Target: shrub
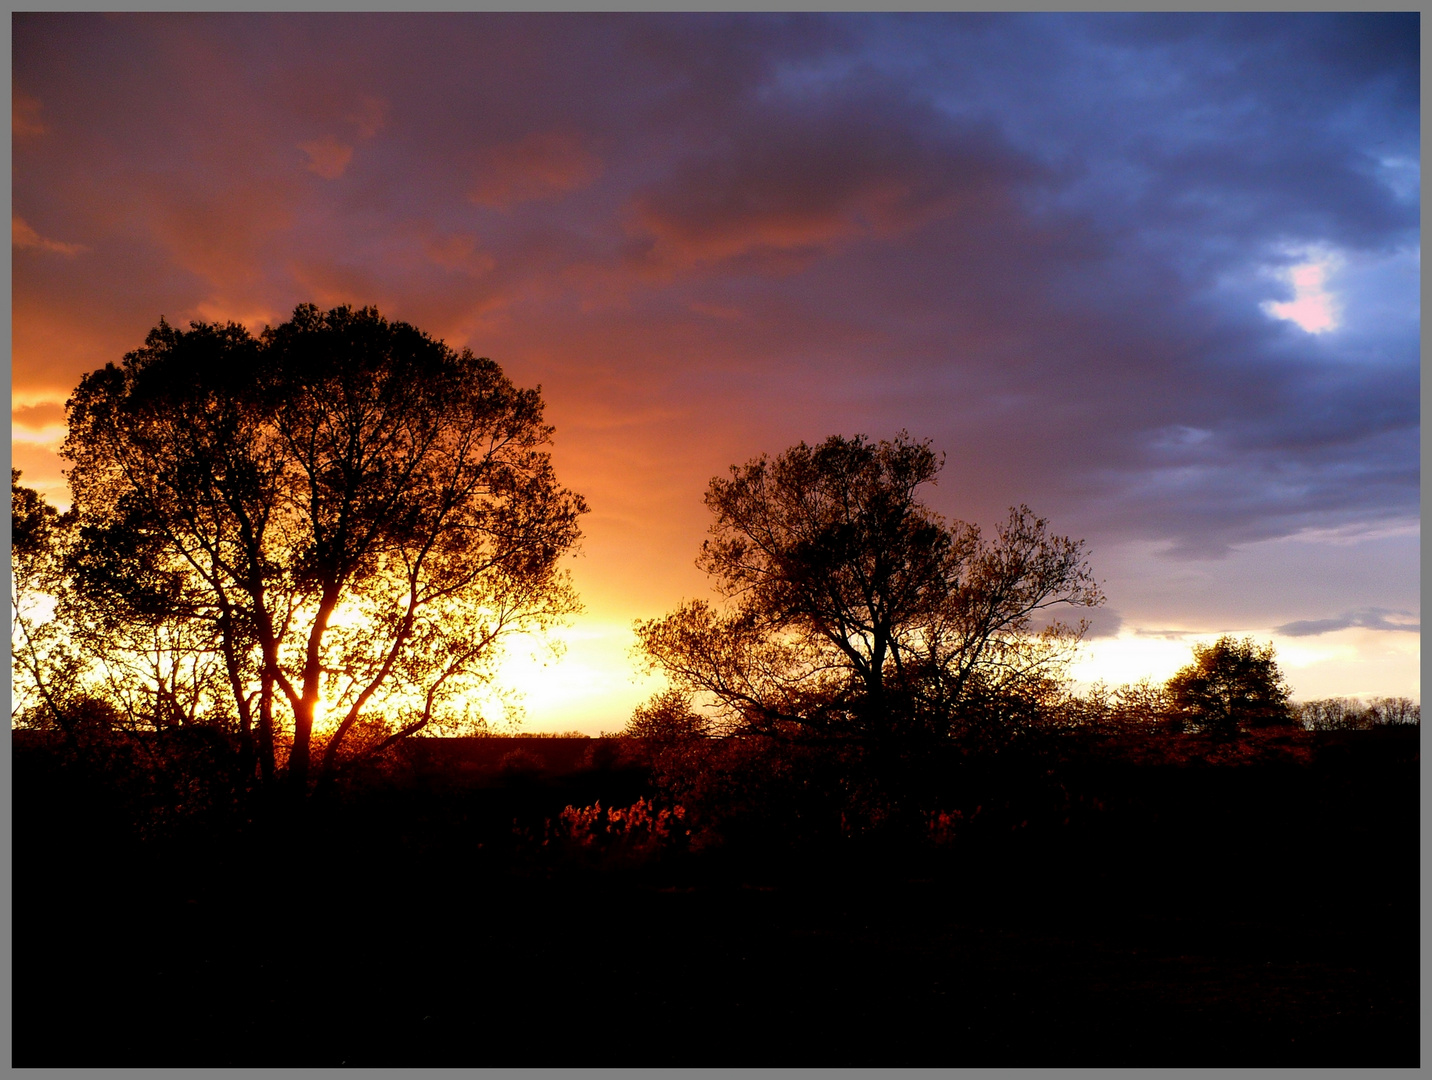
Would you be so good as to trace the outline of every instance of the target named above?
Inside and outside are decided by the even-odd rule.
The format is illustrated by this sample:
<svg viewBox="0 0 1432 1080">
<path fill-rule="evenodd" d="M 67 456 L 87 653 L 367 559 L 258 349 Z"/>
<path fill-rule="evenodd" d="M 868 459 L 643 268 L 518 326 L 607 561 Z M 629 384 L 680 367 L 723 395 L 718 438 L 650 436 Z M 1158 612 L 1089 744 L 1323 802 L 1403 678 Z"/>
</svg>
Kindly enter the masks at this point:
<svg viewBox="0 0 1432 1080">
<path fill-rule="evenodd" d="M 596 862 L 603 865 L 639 863 L 686 840 L 691 831 L 686 826 L 686 809 L 678 804 L 669 808 L 661 808 L 642 797 L 628 807 L 609 807 L 604 811 L 599 801 L 584 807 L 566 806 L 555 820 L 545 820 L 543 846 L 581 862 Z"/>
<path fill-rule="evenodd" d="M 646 703 L 637 707 L 622 735 L 639 739 L 658 747 L 675 745 L 709 737 L 712 733 L 710 719 L 691 709 L 691 696 L 670 688 L 655 695 Z"/>
</svg>

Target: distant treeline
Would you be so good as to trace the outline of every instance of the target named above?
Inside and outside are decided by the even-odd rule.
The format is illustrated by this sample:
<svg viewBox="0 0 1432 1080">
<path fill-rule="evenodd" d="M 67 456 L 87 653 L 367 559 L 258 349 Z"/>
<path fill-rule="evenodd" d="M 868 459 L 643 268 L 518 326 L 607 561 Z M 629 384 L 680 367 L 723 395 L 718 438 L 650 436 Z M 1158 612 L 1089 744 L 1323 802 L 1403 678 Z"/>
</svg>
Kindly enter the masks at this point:
<svg viewBox="0 0 1432 1080">
<path fill-rule="evenodd" d="M 1293 704 L 1294 713 L 1306 729 L 1315 731 L 1332 730 L 1362 730 L 1385 725 L 1420 725 L 1420 704 L 1404 697 L 1375 697 L 1365 702 L 1352 698 L 1334 697 Z"/>
<path fill-rule="evenodd" d="M 1117 730 L 1178 732 L 1201 729 L 1199 722 L 1170 690 L 1168 684 L 1158 684 L 1146 679 L 1112 688 L 1099 682 L 1082 694 L 1072 694 L 1048 704 L 1044 710 L 1048 725 L 1055 727 Z M 1420 725 L 1420 704 L 1406 697 L 1377 697 L 1364 700 L 1345 697 L 1286 702 L 1286 722 L 1309 731 L 1365 730 L 1386 725 Z"/>
</svg>

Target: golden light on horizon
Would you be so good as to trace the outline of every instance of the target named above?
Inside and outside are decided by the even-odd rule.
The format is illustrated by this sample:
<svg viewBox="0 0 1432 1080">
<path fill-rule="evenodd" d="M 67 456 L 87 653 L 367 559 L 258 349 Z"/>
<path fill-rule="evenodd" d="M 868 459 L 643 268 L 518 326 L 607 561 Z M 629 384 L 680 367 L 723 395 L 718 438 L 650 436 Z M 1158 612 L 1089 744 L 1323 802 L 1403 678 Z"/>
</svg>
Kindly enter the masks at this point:
<svg viewBox="0 0 1432 1080">
<path fill-rule="evenodd" d="M 1117 636 L 1083 642 L 1069 673 L 1078 689 L 1101 681 L 1112 687 L 1145 679 L 1160 684 L 1191 661 L 1194 644 L 1210 644 L 1224 634 L 1274 643 L 1280 669 L 1292 687 L 1294 700 L 1345 697 L 1402 696 L 1420 700 L 1420 637 L 1415 634 L 1397 634 L 1354 628 L 1308 637 L 1290 637 L 1264 628 L 1222 630 L 1121 631 Z"/>
<path fill-rule="evenodd" d="M 580 731 L 591 736 L 623 728 L 635 707 L 665 685 L 663 677 L 647 674 L 631 650 L 637 643 L 629 625 L 579 617 L 571 626 L 553 631 L 549 639 L 559 647 L 557 656 L 535 635 L 515 635 L 508 643 L 493 680 L 495 691 L 509 690 L 524 716 L 516 732 Z"/>
</svg>

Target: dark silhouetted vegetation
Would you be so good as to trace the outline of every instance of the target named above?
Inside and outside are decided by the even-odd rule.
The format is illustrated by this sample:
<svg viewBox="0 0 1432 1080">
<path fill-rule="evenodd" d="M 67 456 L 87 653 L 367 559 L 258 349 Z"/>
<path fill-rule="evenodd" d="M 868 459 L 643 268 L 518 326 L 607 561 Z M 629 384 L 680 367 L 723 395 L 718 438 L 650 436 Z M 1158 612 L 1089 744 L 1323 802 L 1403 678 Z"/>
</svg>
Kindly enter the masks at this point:
<svg viewBox="0 0 1432 1080">
<path fill-rule="evenodd" d="M 1420 705 L 1406 698 L 1375 697 L 1366 702 L 1347 698 L 1318 699 L 1291 705 L 1294 715 L 1305 728 L 1316 731 L 1367 730 L 1383 726 L 1397 726 L 1420 725 Z"/>
<path fill-rule="evenodd" d="M 295 787 L 304 788 L 315 756 L 322 776 L 423 729 L 470 723 L 469 694 L 487 680 L 500 640 L 516 629 L 540 629 L 577 606 L 559 561 L 575 542 L 584 503 L 556 482 L 539 391 L 517 389 L 492 361 L 456 352 L 405 323 L 390 323 L 374 311 L 301 305 L 289 321 L 253 337 L 242 326 L 197 324 L 183 332 L 161 321 L 140 349 L 84 378 L 68 403 L 68 478 L 75 502 L 61 543 L 49 543 L 49 569 L 25 573 L 47 580 L 58 607 L 46 641 L 28 648 L 26 725 L 65 721 L 61 686 L 93 681 L 135 724 L 152 730 L 204 721 L 232 729 L 265 782 L 285 771 Z M 58 536 L 58 524 L 22 496 L 15 510 L 35 551 Z M 22 638 L 37 639 L 41 621 L 17 606 Z M 336 719 L 315 746 L 314 724 L 321 702 Z M 45 650 L 66 652 L 66 666 L 41 661 Z"/>
<path fill-rule="evenodd" d="M 57 733 L 16 733 L 15 1065 L 607 1066 L 748 1065 L 884 1066 L 1413 1065 L 1418 1059 L 1418 730 L 1388 725 L 1377 730 L 1322 732 L 1275 727 L 1227 738 L 1185 734 L 1066 734 L 1042 746 L 966 759 L 955 782 L 960 796 L 905 837 L 847 830 L 816 782 L 832 760 L 787 743 L 785 756 L 746 739 L 691 740 L 692 767 L 637 739 L 411 739 L 301 804 L 255 802 L 225 769 L 239 757 L 188 728 L 69 744 Z M 301 948 L 287 947 L 281 904 L 301 913 Z M 692 1037 L 716 1019 L 749 1017 L 782 1021 L 721 1024 L 719 1037 Z M 681 803 L 663 768 L 697 785 Z"/>
<path fill-rule="evenodd" d="M 763 456 L 712 480 L 705 500 L 715 519 L 698 561 L 728 603 L 721 609 L 699 600 L 636 627 L 641 649 L 675 689 L 639 711 L 630 732 L 661 745 L 660 767 L 679 796 L 716 815 L 754 816 L 771 828 L 770 804 L 792 806 L 781 825 L 808 834 L 839 822 L 833 833 L 908 824 L 938 810 L 960 758 L 979 746 L 1003 745 L 1039 727 L 1041 706 L 1055 691 L 1084 626 L 1034 620 L 1050 607 L 1096 605 L 1103 600 L 1078 543 L 1056 535 L 1025 507 L 1015 508 L 990 540 L 974 525 L 945 521 L 918 498 L 921 487 L 934 481 L 943 463 L 928 444 L 902 434 L 890 442 L 833 436 L 815 448 L 801 443 L 772 460 Z M 709 729 L 725 736 L 719 746 L 686 739 L 666 745 L 701 716 Z"/>
<path fill-rule="evenodd" d="M 1181 669 L 1168 682 L 1167 689 L 1174 712 L 1189 725 L 1222 735 L 1230 735 L 1238 730 L 1295 723 L 1289 704 L 1290 691 L 1276 663 L 1274 650 L 1271 644 L 1260 646 L 1250 638 L 1238 639 L 1225 635 L 1211 645 L 1194 645 L 1194 662 Z"/>
<path fill-rule="evenodd" d="M 723 730 L 855 739 L 868 745 L 935 740 L 981 722 L 1002 704 L 1038 692 L 1053 678 L 1082 631 L 1054 621 L 1035 634 L 1033 617 L 1053 605 L 1095 605 L 1103 601 L 1078 543 L 1050 534 L 1046 523 L 1021 506 L 988 542 L 975 525 L 945 522 L 916 497 L 921 486 L 933 482 L 943 463 L 930 447 L 903 434 L 888 443 L 835 436 L 815 448 L 800 443 L 772 461 L 763 456 L 712 481 L 705 500 L 715 519 L 698 562 L 730 605 L 721 612 L 698 600 L 636 629 L 647 658 L 682 690 L 707 696 Z"/>
</svg>

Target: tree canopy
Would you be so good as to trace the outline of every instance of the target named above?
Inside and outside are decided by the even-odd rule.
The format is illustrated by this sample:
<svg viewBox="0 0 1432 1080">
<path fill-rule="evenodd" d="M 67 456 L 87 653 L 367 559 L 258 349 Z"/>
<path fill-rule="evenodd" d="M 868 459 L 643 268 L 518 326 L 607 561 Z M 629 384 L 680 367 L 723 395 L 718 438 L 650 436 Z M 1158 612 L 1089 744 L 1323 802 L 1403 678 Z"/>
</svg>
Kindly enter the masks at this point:
<svg viewBox="0 0 1432 1080">
<path fill-rule="evenodd" d="M 68 403 L 69 434 L 64 446 L 79 533 L 67 563 L 87 624 L 113 634 L 135 622 L 189 630 L 184 647 L 215 660 L 219 678 L 204 685 L 208 708 L 229 711 L 268 777 L 283 765 L 296 784 L 306 781 L 319 738 L 321 771 L 331 771 L 345 754 L 370 751 L 435 723 L 463 720 L 470 691 L 488 677 L 501 639 L 512 631 L 542 628 L 578 607 L 560 560 L 576 543 L 585 503 L 554 477 L 540 389 L 520 389 L 490 360 L 454 350 L 405 323 L 387 321 L 374 309 L 300 307 L 289 320 L 254 337 L 243 326 L 193 323 L 187 332 L 160 321 L 139 349 L 83 379 Z"/>
<path fill-rule="evenodd" d="M 1240 639 L 1226 634 L 1210 645 L 1195 644 L 1193 662 L 1179 670 L 1167 683 L 1167 690 L 1175 710 L 1187 722 L 1213 733 L 1230 735 L 1245 727 L 1262 727 L 1296 722 L 1289 705 L 1290 690 L 1277 664 L 1273 644 L 1259 645 L 1252 637 Z"/>
<path fill-rule="evenodd" d="M 1036 629 L 1037 614 L 1054 605 L 1094 606 L 1103 600 L 1078 542 L 1051 534 L 1046 521 L 1019 506 L 988 540 L 976 525 L 946 521 L 918 499 L 919 488 L 934 481 L 944 462 L 928 444 L 902 433 L 889 442 L 833 436 L 814 448 L 802 442 L 774 459 L 763 456 L 712 480 L 704 500 L 715 518 L 698 562 L 728 602 L 720 609 L 705 601 L 686 602 L 670 615 L 637 624 L 640 648 L 680 691 L 707 696 L 727 726 L 764 732 L 850 736 L 868 740 L 945 735 L 968 718 L 1002 699 L 1030 692 L 1053 675 L 1085 628 L 1054 621 Z"/>
</svg>

